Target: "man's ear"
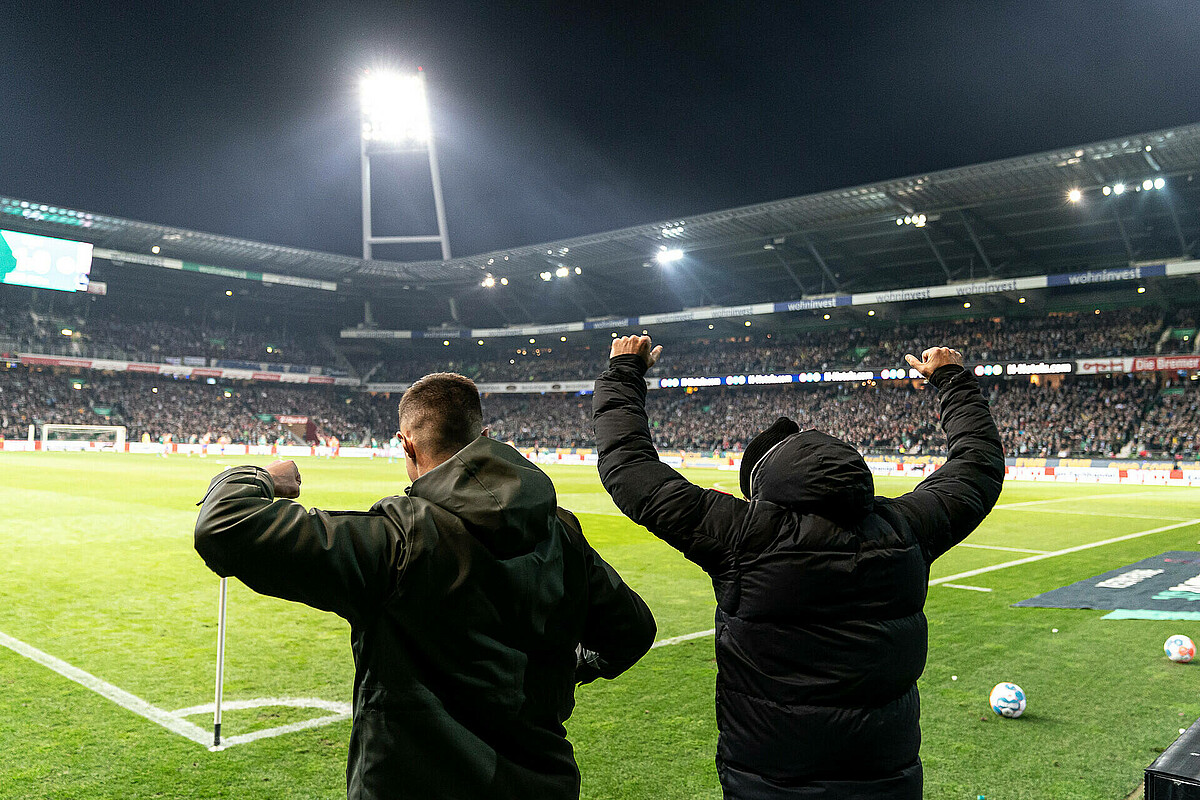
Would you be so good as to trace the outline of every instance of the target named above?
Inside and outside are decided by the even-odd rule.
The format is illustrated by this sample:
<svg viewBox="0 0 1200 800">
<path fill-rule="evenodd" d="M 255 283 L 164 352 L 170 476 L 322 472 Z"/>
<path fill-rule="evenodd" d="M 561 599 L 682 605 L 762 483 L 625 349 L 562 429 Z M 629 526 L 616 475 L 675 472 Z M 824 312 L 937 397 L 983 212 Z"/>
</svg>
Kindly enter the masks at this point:
<svg viewBox="0 0 1200 800">
<path fill-rule="evenodd" d="M 407 458 L 416 461 L 416 456 L 415 449 L 410 438 L 401 433 L 400 438 L 401 444 Z"/>
</svg>

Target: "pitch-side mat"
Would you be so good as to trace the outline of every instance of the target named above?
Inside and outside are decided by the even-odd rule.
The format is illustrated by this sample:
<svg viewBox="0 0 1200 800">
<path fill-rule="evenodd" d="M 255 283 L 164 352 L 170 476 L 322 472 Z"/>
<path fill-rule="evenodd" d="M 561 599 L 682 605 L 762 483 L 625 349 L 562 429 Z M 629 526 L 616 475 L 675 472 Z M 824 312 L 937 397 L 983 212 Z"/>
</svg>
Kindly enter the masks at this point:
<svg viewBox="0 0 1200 800">
<path fill-rule="evenodd" d="M 212 732 L 190 721 L 189 717 L 214 714 L 215 702 L 169 711 L 158 707 L 133 694 L 0 631 L 0 645 L 36 662 L 108 699 L 116 704 L 206 748 L 212 740 Z M 350 703 L 311 698 L 289 698 L 285 697 L 227 701 L 222 703 L 222 709 L 233 710 L 279 706 L 317 709 L 329 713 L 310 719 L 223 738 L 220 749 L 339 722 L 351 718 Z M 959 580 L 1098 547 L 1199 524 L 1200 517 L 1175 523 L 1054 551 L 1034 553 L 1025 557 L 930 580 L 928 585 L 987 592 L 991 589 L 954 583 Z M 653 648 L 673 645 L 714 635 L 714 628 L 656 641 Z M 997 505 L 996 509 L 1055 502 L 1055 500 Z"/>
</svg>

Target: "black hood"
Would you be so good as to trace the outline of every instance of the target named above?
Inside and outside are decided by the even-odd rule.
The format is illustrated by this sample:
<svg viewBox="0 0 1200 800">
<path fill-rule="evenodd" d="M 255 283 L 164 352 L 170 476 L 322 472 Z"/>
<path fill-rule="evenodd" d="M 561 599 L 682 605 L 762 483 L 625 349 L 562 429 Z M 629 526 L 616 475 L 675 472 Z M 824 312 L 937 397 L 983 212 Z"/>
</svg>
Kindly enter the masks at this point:
<svg viewBox="0 0 1200 800">
<path fill-rule="evenodd" d="M 412 497 L 424 498 L 440 506 L 458 518 L 467 530 L 495 555 L 504 559 L 527 552 L 549 531 L 557 509 L 557 499 L 553 484 L 548 476 L 509 445 L 481 436 L 446 461 L 413 482 L 406 491 Z"/>
<path fill-rule="evenodd" d="M 841 523 L 855 522 L 873 509 L 874 491 L 872 475 L 865 461 L 856 449 L 844 441 L 815 430 L 808 430 L 790 436 L 770 450 L 753 469 L 751 499 L 761 499 L 802 512 L 818 514 Z"/>
</svg>

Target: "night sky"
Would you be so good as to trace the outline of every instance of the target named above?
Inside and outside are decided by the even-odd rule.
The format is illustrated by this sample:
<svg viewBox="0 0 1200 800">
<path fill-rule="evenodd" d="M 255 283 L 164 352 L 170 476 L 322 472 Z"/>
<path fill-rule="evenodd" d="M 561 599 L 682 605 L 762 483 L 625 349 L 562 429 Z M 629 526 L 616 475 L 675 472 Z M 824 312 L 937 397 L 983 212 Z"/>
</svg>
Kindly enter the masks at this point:
<svg viewBox="0 0 1200 800">
<path fill-rule="evenodd" d="M 0 0 L 0 194 L 262 241 L 360 255 L 357 76 L 365 66 L 425 67 L 455 256 L 585 234 L 1200 121 L 1200 4 L 1192 0 L 1149 2 L 922 2 L 467 3 L 450 0 L 428 3 L 28 3 Z M 407 225 L 388 226 L 377 216 L 375 233 L 432 233 L 432 201 L 421 191 L 384 190 L 378 200 L 383 212 L 407 212 Z M 382 165 L 377 180 L 391 187 L 424 163 Z M 427 258 L 430 251 L 390 255 Z"/>
</svg>

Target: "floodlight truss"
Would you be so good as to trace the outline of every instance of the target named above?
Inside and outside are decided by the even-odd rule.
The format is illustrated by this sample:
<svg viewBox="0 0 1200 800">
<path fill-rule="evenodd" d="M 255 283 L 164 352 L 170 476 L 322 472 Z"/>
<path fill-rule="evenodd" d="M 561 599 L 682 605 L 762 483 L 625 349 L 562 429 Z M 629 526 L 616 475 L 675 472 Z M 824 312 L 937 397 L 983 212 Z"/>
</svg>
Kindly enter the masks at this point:
<svg viewBox="0 0 1200 800">
<path fill-rule="evenodd" d="M 434 139 L 431 126 L 423 72 L 407 75 L 389 72 L 367 72 L 360 85 L 362 107 L 361 150 L 363 259 L 372 260 L 372 245 L 440 243 L 443 262 L 451 259 L 446 216 Z M 437 234 L 392 236 L 375 236 L 372 231 L 371 190 L 371 159 L 373 155 L 425 151 L 428 156 L 438 230 Z"/>
</svg>

